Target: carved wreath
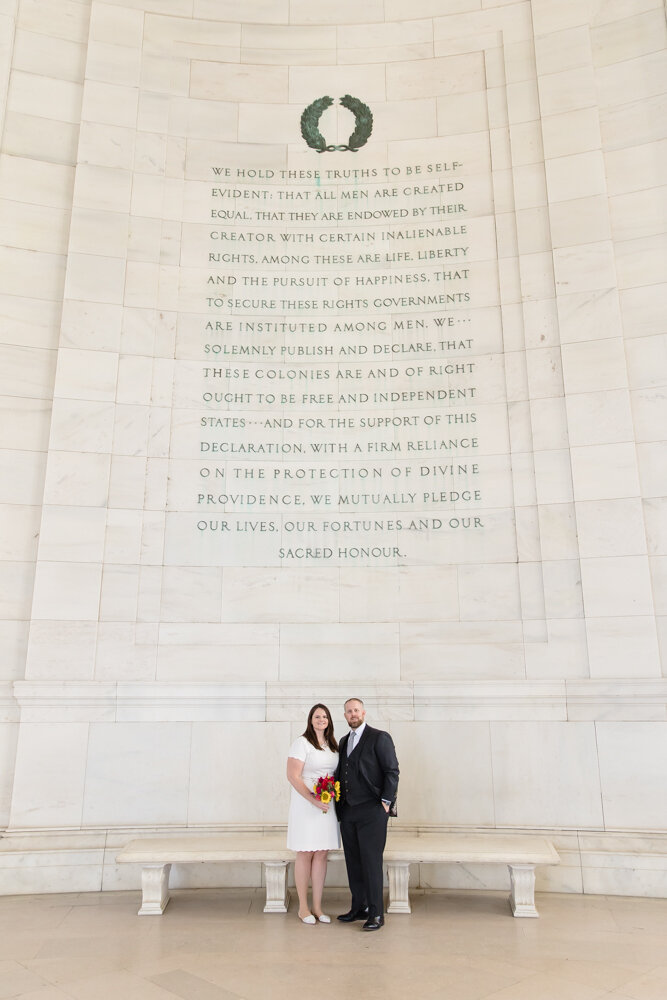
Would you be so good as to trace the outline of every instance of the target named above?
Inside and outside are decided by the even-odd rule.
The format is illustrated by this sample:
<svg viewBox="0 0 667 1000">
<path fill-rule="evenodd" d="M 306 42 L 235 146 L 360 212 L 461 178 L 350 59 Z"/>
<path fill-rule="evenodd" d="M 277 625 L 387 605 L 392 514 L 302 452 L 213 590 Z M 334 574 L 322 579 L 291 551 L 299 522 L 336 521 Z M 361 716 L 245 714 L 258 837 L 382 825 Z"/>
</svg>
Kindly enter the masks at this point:
<svg viewBox="0 0 667 1000">
<path fill-rule="evenodd" d="M 301 133 L 307 145 L 320 153 L 334 151 L 346 151 L 357 152 L 367 141 L 371 134 L 373 126 L 373 116 L 368 106 L 356 98 L 345 94 L 340 100 L 340 104 L 355 115 L 355 130 L 350 136 L 346 145 L 328 145 L 325 139 L 319 130 L 319 121 L 323 112 L 335 102 L 330 96 L 324 96 L 319 98 L 306 107 L 301 116 Z"/>
</svg>

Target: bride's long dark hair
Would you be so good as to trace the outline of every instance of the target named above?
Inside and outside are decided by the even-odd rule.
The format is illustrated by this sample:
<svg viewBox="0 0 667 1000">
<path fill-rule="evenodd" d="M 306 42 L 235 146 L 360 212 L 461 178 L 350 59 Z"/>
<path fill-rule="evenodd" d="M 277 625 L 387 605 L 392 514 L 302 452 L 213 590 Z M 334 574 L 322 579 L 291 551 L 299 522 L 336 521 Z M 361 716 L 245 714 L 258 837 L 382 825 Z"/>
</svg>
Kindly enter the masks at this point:
<svg viewBox="0 0 667 1000">
<path fill-rule="evenodd" d="M 334 727 L 330 711 L 326 705 L 319 703 L 313 706 L 309 712 L 306 729 L 302 735 L 317 749 L 321 749 L 319 742 L 312 723 L 312 719 L 315 712 L 319 709 L 323 710 L 326 714 L 328 719 L 328 725 L 324 733 L 324 738 L 330 749 L 337 753 L 338 745 L 334 735 Z"/>
</svg>

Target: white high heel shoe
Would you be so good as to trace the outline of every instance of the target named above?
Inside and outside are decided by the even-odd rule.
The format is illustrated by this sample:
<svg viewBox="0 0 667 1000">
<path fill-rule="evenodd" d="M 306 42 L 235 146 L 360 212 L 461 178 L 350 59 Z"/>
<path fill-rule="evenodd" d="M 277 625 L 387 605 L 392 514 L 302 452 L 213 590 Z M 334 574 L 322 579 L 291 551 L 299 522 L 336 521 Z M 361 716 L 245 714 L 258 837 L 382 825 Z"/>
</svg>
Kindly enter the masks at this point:
<svg viewBox="0 0 667 1000">
<path fill-rule="evenodd" d="M 304 924 L 313 925 L 317 923 L 317 918 L 312 914 L 307 915 L 309 916 L 303 917 L 298 917 Z"/>
<path fill-rule="evenodd" d="M 317 918 L 318 921 L 327 924 L 331 923 L 331 917 L 325 914 L 320 914 Z"/>
</svg>

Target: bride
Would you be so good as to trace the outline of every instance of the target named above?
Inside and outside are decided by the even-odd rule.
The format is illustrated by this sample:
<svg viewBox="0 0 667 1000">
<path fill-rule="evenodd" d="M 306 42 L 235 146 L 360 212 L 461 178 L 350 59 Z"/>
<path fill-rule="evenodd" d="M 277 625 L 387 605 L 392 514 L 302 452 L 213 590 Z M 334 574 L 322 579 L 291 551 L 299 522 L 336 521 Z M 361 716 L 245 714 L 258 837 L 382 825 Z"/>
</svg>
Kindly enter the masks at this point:
<svg viewBox="0 0 667 1000">
<path fill-rule="evenodd" d="M 287 778 L 292 787 L 288 821 L 287 848 L 296 852 L 295 880 L 299 903 L 298 917 L 306 924 L 329 923 L 331 918 L 322 912 L 322 894 L 325 880 L 329 850 L 339 848 L 340 840 L 334 802 L 323 803 L 314 794 L 314 786 L 320 777 L 333 776 L 338 762 L 338 745 L 334 735 L 334 728 L 330 712 L 326 706 L 318 703 L 311 708 L 304 733 L 294 741 L 289 750 L 287 764 Z M 312 883 L 312 912 L 308 905 L 308 883 Z"/>
</svg>

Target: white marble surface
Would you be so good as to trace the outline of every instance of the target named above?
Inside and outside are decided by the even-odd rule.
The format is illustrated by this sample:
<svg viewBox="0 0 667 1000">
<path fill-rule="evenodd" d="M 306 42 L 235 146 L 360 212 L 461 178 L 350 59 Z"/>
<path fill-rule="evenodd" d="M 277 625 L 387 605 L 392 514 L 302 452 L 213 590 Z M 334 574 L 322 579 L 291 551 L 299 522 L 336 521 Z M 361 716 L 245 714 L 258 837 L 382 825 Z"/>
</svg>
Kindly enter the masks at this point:
<svg viewBox="0 0 667 1000">
<path fill-rule="evenodd" d="M 393 722 L 391 729 L 396 745 L 401 748 L 400 763 L 401 767 L 400 816 L 409 817 L 409 822 L 427 822 L 445 826 L 458 825 L 492 826 L 494 822 L 493 805 L 493 769 L 489 726 L 487 722 L 421 722 L 417 725 L 406 722 Z M 459 746 L 465 741 L 466 751 L 463 760 L 459 755 Z"/>
<path fill-rule="evenodd" d="M 415 863 L 455 863 L 546 864 L 559 864 L 559 855 L 547 837 L 523 834 L 491 833 L 438 833 L 433 830 L 417 834 L 391 829 L 388 835 L 384 858 L 392 862 L 409 861 Z M 292 852 L 285 847 L 283 832 L 267 832 L 259 834 L 247 832 L 208 836 L 197 835 L 162 838 L 144 838 L 130 841 L 116 856 L 117 863 L 169 864 L 224 861 L 246 861 L 260 859 L 267 862 L 291 859 Z M 339 860 L 337 851 L 332 853 L 334 860 Z"/>
<path fill-rule="evenodd" d="M 613 827 L 624 828 L 624 818 L 630 812 L 636 816 L 639 827 L 649 830 L 659 830 L 665 827 L 666 813 L 663 778 L 667 745 L 666 737 L 667 727 L 664 719 L 645 725 L 630 723 L 623 725 L 611 722 L 599 722 L 596 726 L 600 758 L 600 776 L 607 820 Z"/>
<path fill-rule="evenodd" d="M 538 0 L 390 0 L 317 9 L 301 0 L 54 3 L 46 0 L 0 13 L 0 93 L 7 98 L 0 163 L 2 357 L 0 387 L 0 602 L 3 682 L 20 682 L 2 695 L 0 827 L 35 829 L 284 821 L 283 747 L 322 692 L 337 706 L 352 690 L 361 691 L 400 745 L 406 783 L 402 806 L 416 822 L 638 831 L 663 826 L 667 597 L 664 450 L 666 368 L 664 258 L 664 15 L 659 0 L 616 0 L 602 5 Z M 230 547 L 226 562 L 215 548 L 191 537 L 192 397 L 200 363 L 202 205 L 207 203 L 211 165 L 308 168 L 324 159 L 301 147 L 297 117 L 307 103 L 328 90 L 359 95 L 374 107 L 374 140 L 355 155 L 357 167 L 462 159 L 468 174 L 474 312 L 485 395 L 478 408 L 490 502 L 485 537 L 421 535 L 404 566 L 287 566 L 268 560 L 261 540 Z M 577 875 L 579 846 L 548 887 L 592 891 L 664 891 L 659 843 L 591 852 Z M 2 868 L 1 889 L 94 887 L 106 865 L 95 852 L 36 858 L 25 847 Z M 255 733 L 254 747 L 238 772 L 228 771 L 237 726 Z M 432 802 L 424 762 L 442 748 L 445 795 Z M 276 762 L 276 782 L 259 803 L 246 796 L 268 759 Z M 331 112 L 326 125 L 346 139 L 349 121 Z M 428 869 L 436 881 L 477 876 Z M 109 868 L 106 885 L 125 884 Z M 42 834 L 46 854 L 56 834 Z"/>
<path fill-rule="evenodd" d="M 247 723 L 235 722 L 222 726 L 215 724 L 203 724 L 194 729 L 191 750 L 191 770 L 188 809 L 189 821 L 196 824 L 226 822 L 270 822 L 287 813 L 289 785 L 283 775 L 290 738 L 288 723 Z M 275 780 L 265 781 L 266 767 L 270 760 L 277 763 Z M 250 750 L 254 740 L 260 739 L 263 745 L 261 756 Z M 249 748 L 247 753 L 239 753 L 239 745 Z"/>
<path fill-rule="evenodd" d="M 146 723 L 141 726 L 128 722 L 112 723 L 91 723 L 85 782 L 82 823 L 86 826 L 106 826 L 131 822 L 170 822 L 170 816 L 183 823 L 187 817 L 190 726 L 183 723 Z"/>
<path fill-rule="evenodd" d="M 598 618 L 588 617 L 586 623 L 587 636 L 591 677 L 625 678 L 631 677 L 661 677 L 661 664 L 655 618 L 648 616 L 621 616 Z"/>
<path fill-rule="evenodd" d="M 82 808 L 89 726 L 87 722 L 44 724 L 22 723 L 19 731 L 10 819 L 13 825 L 19 827 L 80 827 L 82 820 Z"/>
<path fill-rule="evenodd" d="M 603 822 L 603 805 L 600 793 L 594 732 L 590 726 L 579 723 L 549 722 L 519 722 L 510 726 L 506 723 L 491 723 L 491 733 L 496 801 L 495 821 L 504 827 L 512 815 L 512 822 L 535 826 L 552 826 L 557 816 L 557 825 L 565 827 L 601 827 Z"/>
</svg>

